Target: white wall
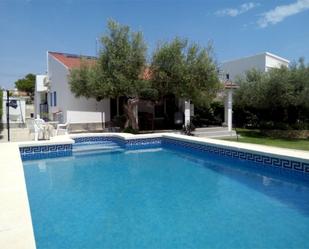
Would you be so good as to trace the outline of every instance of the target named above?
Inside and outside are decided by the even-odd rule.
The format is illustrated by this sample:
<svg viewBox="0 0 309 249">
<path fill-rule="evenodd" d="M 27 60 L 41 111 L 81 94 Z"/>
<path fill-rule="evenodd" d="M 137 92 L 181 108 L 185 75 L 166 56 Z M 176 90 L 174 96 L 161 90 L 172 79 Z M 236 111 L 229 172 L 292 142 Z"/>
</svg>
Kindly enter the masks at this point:
<svg viewBox="0 0 309 249">
<path fill-rule="evenodd" d="M 259 71 L 265 72 L 271 68 L 279 68 L 282 66 L 287 66 L 289 65 L 289 61 L 285 59 L 270 53 L 266 52 L 264 53 L 252 56 L 242 58 L 225 62 L 221 65 L 222 80 L 223 80 L 227 79 L 225 78 L 226 74 L 230 74 L 230 80 L 236 82 L 237 78 L 243 76 L 248 70 L 255 69 Z"/>
<path fill-rule="evenodd" d="M 25 123 L 26 117 L 26 103 L 25 99 L 17 97 L 10 97 L 9 100 L 16 100 L 17 106 L 17 108 L 9 107 L 9 115 L 11 116 L 10 121 L 10 123 Z M 3 104 L 2 123 L 5 124 L 6 124 L 7 120 L 7 111 L 6 102 L 7 98 L 6 91 L 3 91 Z M 12 119 L 16 119 L 12 117 L 15 116 L 18 120 L 16 121 Z"/>
<path fill-rule="evenodd" d="M 243 76 L 245 73 L 247 71 L 254 68 L 257 70 L 261 71 L 265 71 L 265 54 L 258 54 L 260 55 L 251 56 L 229 61 L 222 63 L 221 67 L 223 80 L 225 79 L 226 74 L 229 74 L 230 78 L 231 81 L 235 81 L 238 75 L 239 76 Z"/>
<path fill-rule="evenodd" d="M 44 80 L 46 77 L 46 75 L 36 75 L 36 79 L 35 90 L 37 92 L 43 92 L 47 91 L 47 87 L 45 86 L 44 85 Z"/>
<path fill-rule="evenodd" d="M 110 121 L 110 99 L 105 99 L 99 102 L 94 99 L 87 99 L 84 97 L 76 98 L 71 91 L 68 81 L 69 70 L 60 62 L 48 53 L 48 76 L 50 80 L 50 92 L 56 92 L 57 98 L 57 106 L 50 106 L 50 96 L 48 96 L 49 110 L 51 117 L 53 116 L 52 114 L 61 110 L 63 114 L 63 121 L 66 123 L 67 119 L 66 115 L 68 110 L 73 111 L 81 111 L 100 112 L 104 112 L 106 121 Z"/>
<path fill-rule="evenodd" d="M 92 112 L 86 111 L 88 112 L 82 111 L 67 111 L 67 117 L 68 121 L 72 124 L 77 123 L 77 124 L 90 123 L 105 123 L 105 113 L 103 112 Z"/>
<path fill-rule="evenodd" d="M 40 114 L 40 104 L 41 104 L 43 100 L 42 95 L 46 93 L 48 89 L 44 84 L 45 79 L 46 81 L 47 75 L 36 75 L 35 89 L 34 100 L 34 117 L 37 117 L 38 114 Z"/>
<path fill-rule="evenodd" d="M 271 54 L 267 53 L 266 58 L 266 71 L 270 70 L 268 69 L 277 68 L 281 68 L 279 67 L 284 66 L 288 67 L 289 65 L 289 61 L 286 60 L 282 58 L 275 56 Z"/>
<path fill-rule="evenodd" d="M 26 107 L 26 115 L 25 113 L 26 118 L 31 118 L 31 114 L 34 114 L 35 110 L 33 109 L 35 108 L 33 104 L 26 104 L 25 109 Z"/>
<path fill-rule="evenodd" d="M 41 97 L 41 93 L 36 91 L 35 90 L 34 97 L 34 117 L 37 117 L 38 113 L 39 115 L 40 109 Z"/>
</svg>

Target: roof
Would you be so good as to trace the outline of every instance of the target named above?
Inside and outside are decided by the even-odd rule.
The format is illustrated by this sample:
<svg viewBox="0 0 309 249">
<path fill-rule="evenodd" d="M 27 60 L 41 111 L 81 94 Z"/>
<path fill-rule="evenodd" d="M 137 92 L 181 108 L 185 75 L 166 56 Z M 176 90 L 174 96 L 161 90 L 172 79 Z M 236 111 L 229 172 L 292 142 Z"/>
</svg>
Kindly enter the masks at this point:
<svg viewBox="0 0 309 249">
<path fill-rule="evenodd" d="M 227 79 L 224 83 L 224 88 L 227 89 L 234 89 L 239 88 L 239 85 L 232 82 L 228 80 Z"/>
<path fill-rule="evenodd" d="M 97 58 L 93 56 L 89 56 L 70 54 L 66 53 L 54 52 L 49 52 L 47 53 L 55 58 L 66 67 L 69 69 L 81 67 L 81 61 L 85 62 L 88 65 L 94 65 L 96 62 Z"/>
<path fill-rule="evenodd" d="M 89 56 L 70 54 L 66 53 L 54 52 L 48 52 L 48 54 L 52 56 L 69 69 L 75 68 L 79 68 L 81 64 L 81 60 L 82 61 L 86 63 L 86 65 L 90 65 L 90 66 L 95 64 L 97 60 L 97 58 L 93 56 Z M 151 71 L 149 67 L 146 67 L 144 71 L 141 76 L 144 80 L 150 80 L 151 78 Z"/>
<path fill-rule="evenodd" d="M 254 57 L 259 56 L 270 56 L 277 59 L 278 60 L 280 60 L 287 63 L 290 63 L 290 61 L 282 57 L 276 55 L 269 52 L 263 52 L 261 53 L 260 53 L 252 55 L 239 58 L 223 61 L 222 64 L 228 63 L 236 61 L 245 59 Z"/>
<path fill-rule="evenodd" d="M 282 57 L 276 55 L 269 52 L 265 52 L 265 54 L 272 57 L 285 62 L 288 63 L 290 63 L 290 61 Z"/>
</svg>

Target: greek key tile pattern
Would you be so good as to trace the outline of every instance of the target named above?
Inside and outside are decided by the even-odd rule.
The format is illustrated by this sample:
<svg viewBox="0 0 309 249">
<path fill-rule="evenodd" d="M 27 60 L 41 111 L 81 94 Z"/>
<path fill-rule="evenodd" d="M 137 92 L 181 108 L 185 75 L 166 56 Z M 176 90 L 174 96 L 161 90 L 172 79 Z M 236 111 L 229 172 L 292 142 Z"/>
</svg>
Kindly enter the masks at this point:
<svg viewBox="0 0 309 249">
<path fill-rule="evenodd" d="M 104 141 L 114 141 L 118 140 L 118 139 L 119 138 L 113 137 L 106 137 L 100 136 L 97 136 L 93 137 L 84 137 L 74 138 L 75 143 L 84 143 L 82 144 L 90 143 L 92 144 L 98 142 L 98 143 Z M 120 140 L 121 140 L 123 139 L 119 139 Z"/>
<path fill-rule="evenodd" d="M 116 143 L 120 146 L 124 148 L 131 149 L 137 149 L 149 147 L 160 146 L 161 144 L 162 139 L 161 138 L 157 138 L 137 139 L 132 139 L 126 140 L 121 138 L 113 137 L 106 137 L 99 136 L 95 137 L 88 137 L 74 138 L 75 142 L 75 143 L 79 144 L 80 143 L 85 144 L 90 143 L 88 144 L 101 143 L 107 141 L 111 141 Z"/>
<path fill-rule="evenodd" d="M 108 137 L 98 136 L 96 137 L 85 137 L 75 138 L 75 143 L 92 144 L 107 141 L 111 141 L 116 143 L 123 148 L 131 150 L 145 148 L 149 148 L 165 146 L 171 147 L 176 149 L 182 148 L 189 150 L 213 153 L 224 156 L 231 157 L 236 159 L 245 160 L 261 164 L 265 166 L 271 166 L 274 168 L 278 168 L 290 170 L 296 172 L 309 174 L 309 163 L 304 161 L 288 160 L 283 158 L 257 154 L 234 149 L 224 148 L 211 145 L 194 143 L 195 142 L 184 141 L 168 138 L 159 138 L 131 139 L 127 140 L 116 137 Z M 46 158 L 72 155 L 72 144 L 66 144 L 62 145 L 51 145 L 45 146 L 23 147 L 19 149 L 23 160 L 30 160 L 42 158 Z"/>
<path fill-rule="evenodd" d="M 125 147 L 128 149 L 134 149 L 147 148 L 160 147 L 162 143 L 162 139 L 160 138 L 149 138 L 145 139 L 134 139 L 126 140 L 125 143 Z"/>
<path fill-rule="evenodd" d="M 54 152 L 44 153 L 39 153 L 29 154 L 31 153 L 25 154 L 21 154 L 22 160 L 25 161 L 30 160 L 34 160 L 50 158 L 55 158 L 59 157 L 72 156 L 72 151 L 58 151 Z"/>
<path fill-rule="evenodd" d="M 46 158 L 54 157 L 71 155 L 72 153 L 72 144 L 62 144 L 58 145 L 51 145 L 37 146 L 23 147 L 19 148 L 22 160 L 30 160 Z"/>
<path fill-rule="evenodd" d="M 237 158 L 237 159 L 250 161 L 261 164 L 281 168 L 291 170 L 304 173 L 309 173 L 309 163 L 298 161 L 288 160 L 283 158 L 266 156 L 266 155 L 255 154 L 248 152 L 224 148 L 212 146 L 212 145 L 199 144 L 191 142 L 176 140 L 175 139 L 163 138 L 162 141 L 163 146 L 166 145 L 178 148 L 180 147 L 196 151 L 203 151 L 217 154 L 230 157 Z"/>
</svg>

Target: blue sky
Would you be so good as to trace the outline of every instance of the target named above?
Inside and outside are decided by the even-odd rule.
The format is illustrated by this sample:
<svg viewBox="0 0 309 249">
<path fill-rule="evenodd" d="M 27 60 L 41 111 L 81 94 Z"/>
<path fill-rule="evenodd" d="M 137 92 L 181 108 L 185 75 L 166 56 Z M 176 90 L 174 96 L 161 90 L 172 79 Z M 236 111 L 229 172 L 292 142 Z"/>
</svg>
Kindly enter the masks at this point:
<svg viewBox="0 0 309 249">
<path fill-rule="evenodd" d="M 46 51 L 55 51 L 89 55 L 95 55 L 95 39 L 106 32 L 106 21 L 111 18 L 128 25 L 134 30 L 141 30 L 148 45 L 148 51 L 150 55 L 158 42 L 168 40 L 176 36 L 185 37 L 204 46 L 210 41 L 212 41 L 216 58 L 218 62 L 266 51 L 271 52 L 291 60 L 296 60 L 302 56 L 309 60 L 309 0 L 282 0 L 278 1 L 264 0 L 259 1 L 219 0 L 215 1 L 189 0 L 117 0 L 113 1 L 77 0 L 0 0 L 0 86 L 7 88 L 13 87 L 16 80 L 31 72 L 36 74 L 45 73 L 46 69 Z"/>
</svg>

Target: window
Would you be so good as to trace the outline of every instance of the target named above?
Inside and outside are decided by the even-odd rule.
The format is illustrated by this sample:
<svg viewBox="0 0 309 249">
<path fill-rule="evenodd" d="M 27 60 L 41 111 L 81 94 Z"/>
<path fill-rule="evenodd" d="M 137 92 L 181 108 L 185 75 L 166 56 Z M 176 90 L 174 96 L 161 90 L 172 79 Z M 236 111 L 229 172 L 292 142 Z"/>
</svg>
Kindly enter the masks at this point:
<svg viewBox="0 0 309 249">
<path fill-rule="evenodd" d="M 50 98 L 49 105 L 52 106 L 53 106 L 53 93 L 51 93 L 53 92 L 49 93 Z"/>
<path fill-rule="evenodd" d="M 54 100 L 53 105 L 56 106 L 57 106 L 57 96 L 55 91 L 54 94 Z"/>
</svg>

